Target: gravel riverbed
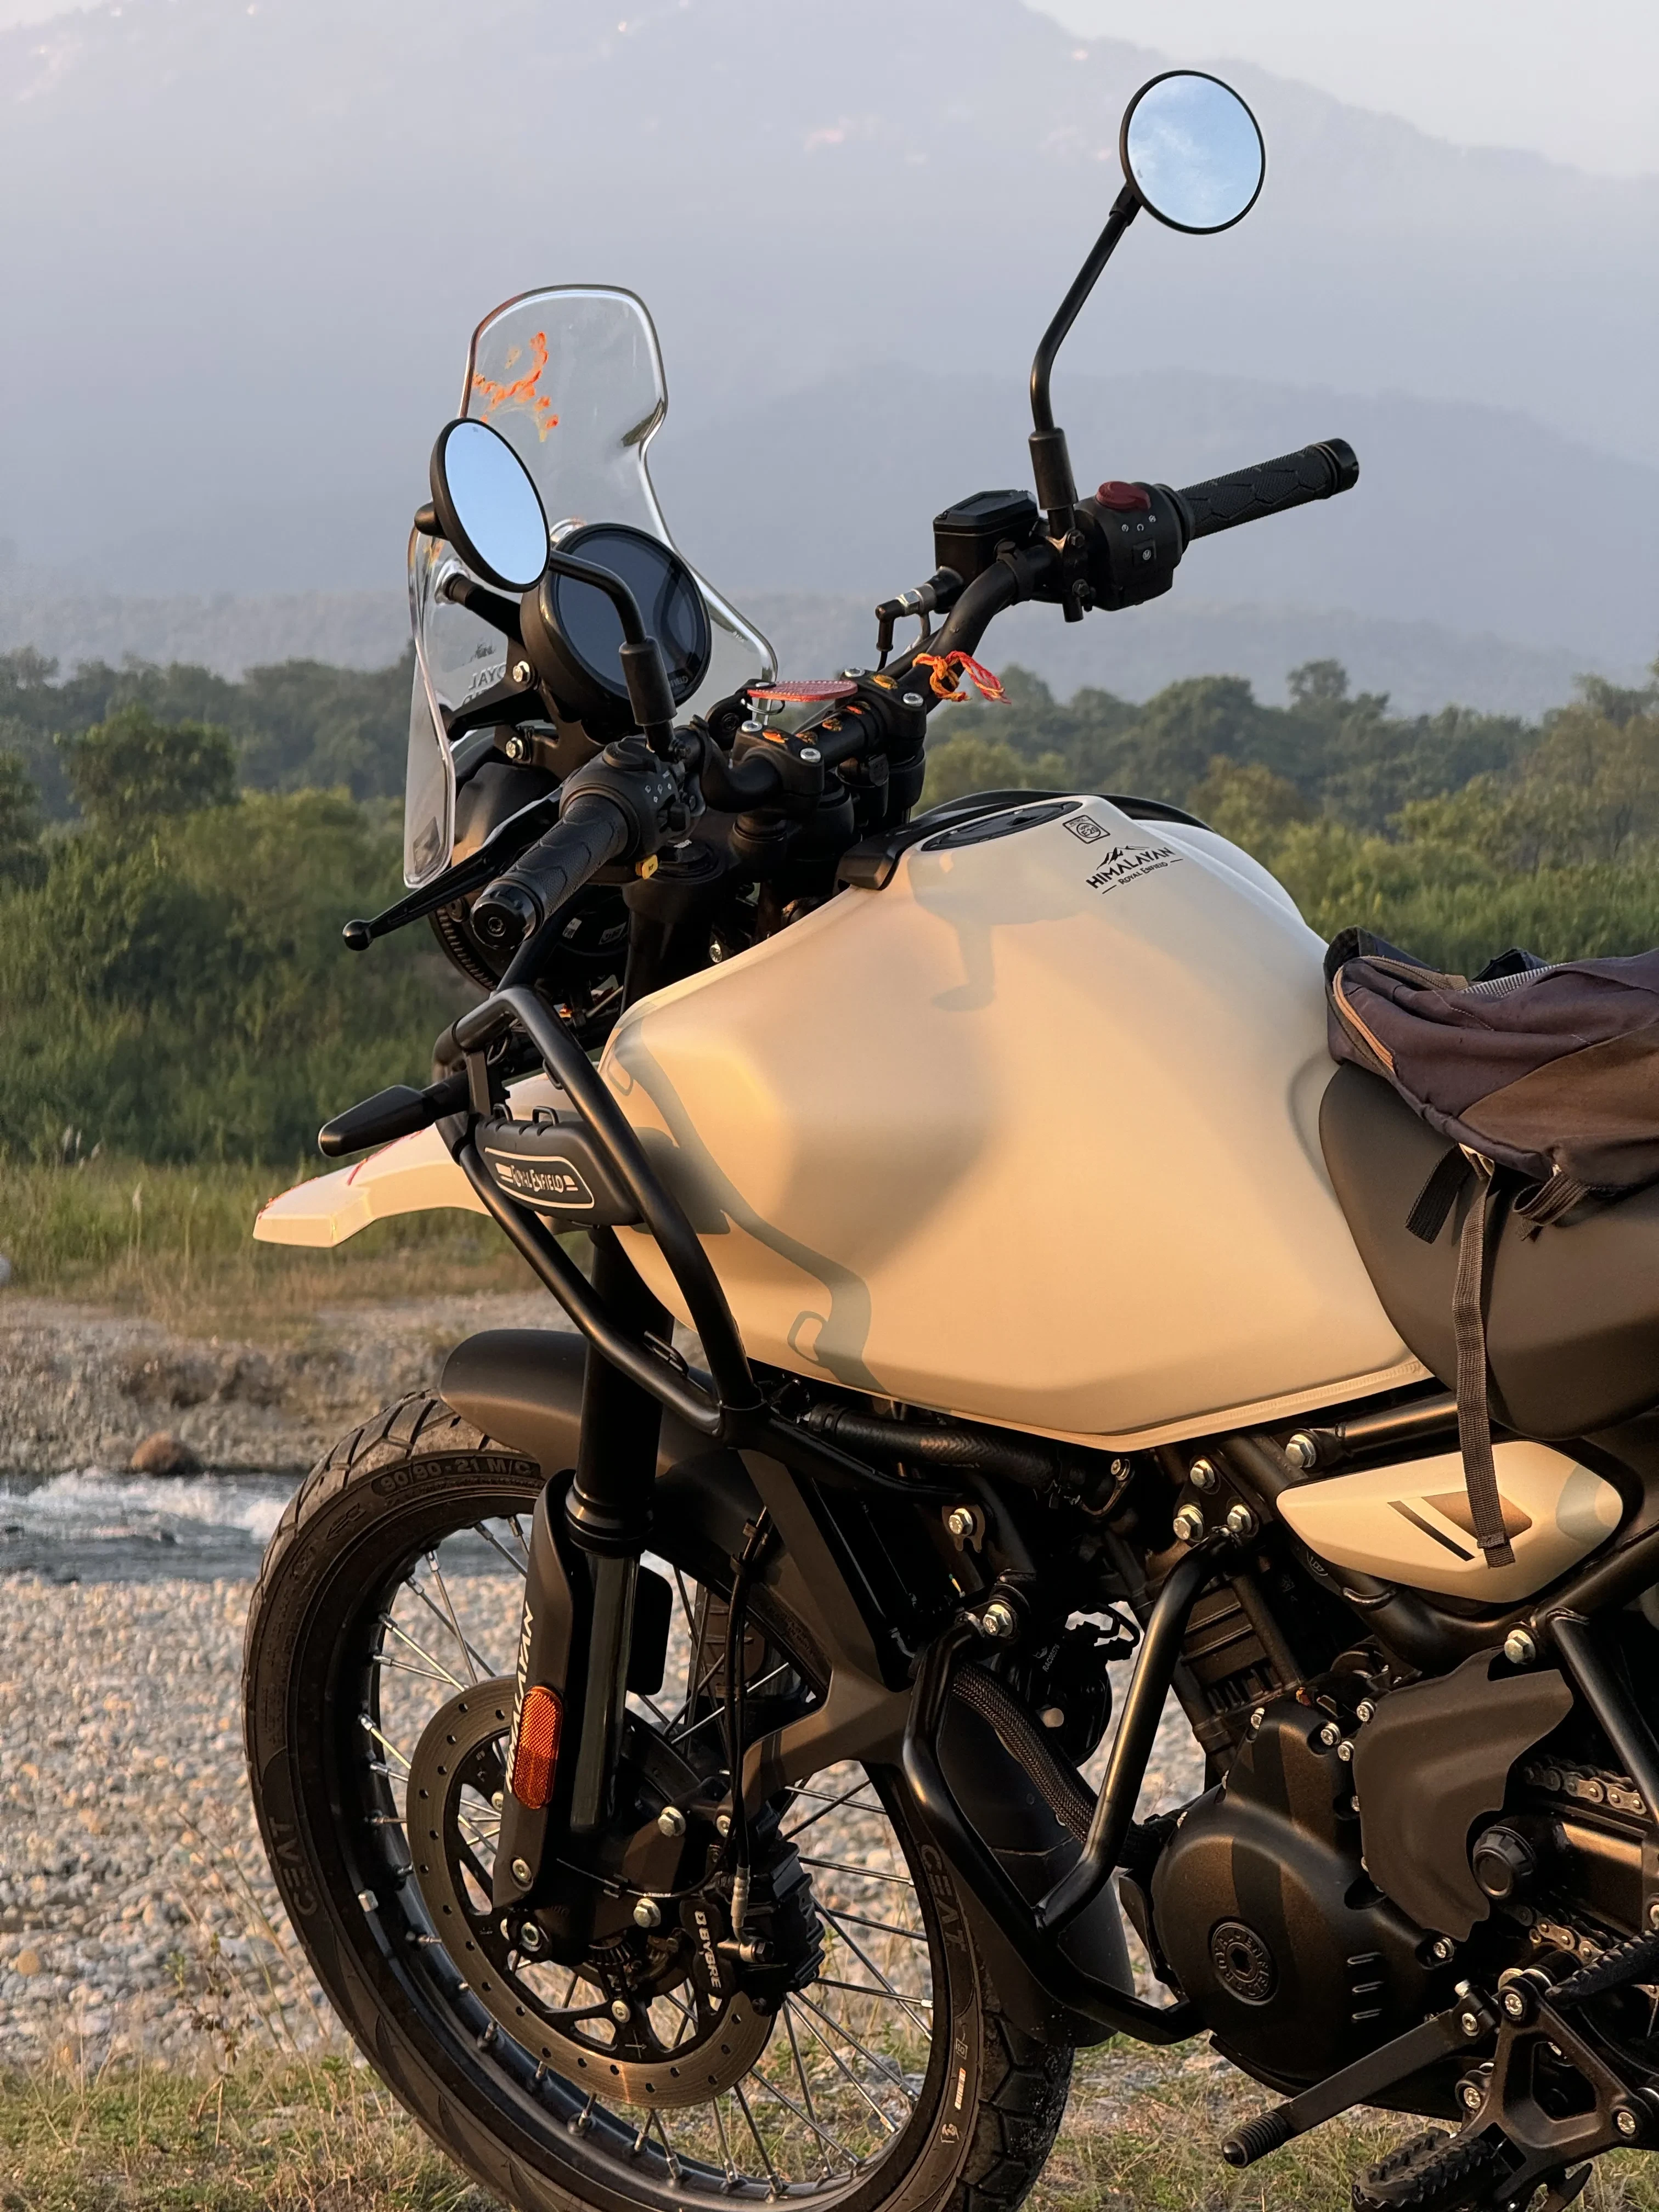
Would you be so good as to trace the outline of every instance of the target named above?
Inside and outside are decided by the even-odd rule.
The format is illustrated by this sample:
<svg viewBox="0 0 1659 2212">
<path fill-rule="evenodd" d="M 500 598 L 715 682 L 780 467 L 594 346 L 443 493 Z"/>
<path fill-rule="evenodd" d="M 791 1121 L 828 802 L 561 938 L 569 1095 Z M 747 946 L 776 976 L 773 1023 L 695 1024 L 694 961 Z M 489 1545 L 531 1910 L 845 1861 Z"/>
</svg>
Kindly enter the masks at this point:
<svg viewBox="0 0 1659 2212">
<path fill-rule="evenodd" d="M 254 1823 L 241 1751 L 239 1685 L 247 1581 L 51 1582 L 0 1575 L 0 2063 L 55 2059 L 90 2063 L 142 2051 L 167 2063 L 197 2064 L 254 2040 L 291 2050 L 341 2040 L 274 1896 Z M 1200 1787 L 1199 1760 L 1177 1708 L 1170 1707 L 1149 1772 L 1142 1809 L 1182 1802 Z M 477 1603 L 516 1613 L 516 1586 L 502 1579 L 477 1592 Z"/>
<path fill-rule="evenodd" d="M 568 1327 L 562 1315 L 545 1295 L 483 1293 L 331 1308 L 317 1312 L 291 1341 L 260 1343 L 173 1331 L 151 1320 L 82 1304 L 7 1292 L 0 1297 L 0 1473 L 48 1474 L 88 1468 L 125 1468 L 140 1440 L 158 1430 L 175 1433 L 204 1464 L 222 1469 L 304 1469 L 367 1412 L 436 1380 L 448 1351 L 464 1336 L 490 1327 Z"/>
</svg>

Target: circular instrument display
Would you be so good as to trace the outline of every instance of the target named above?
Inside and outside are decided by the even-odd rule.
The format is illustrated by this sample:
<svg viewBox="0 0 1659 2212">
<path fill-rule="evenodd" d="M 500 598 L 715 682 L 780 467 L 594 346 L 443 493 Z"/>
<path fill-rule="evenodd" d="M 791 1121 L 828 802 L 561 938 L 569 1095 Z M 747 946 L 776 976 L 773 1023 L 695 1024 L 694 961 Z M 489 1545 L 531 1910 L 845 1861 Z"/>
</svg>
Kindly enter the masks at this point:
<svg viewBox="0 0 1659 2212">
<path fill-rule="evenodd" d="M 692 572 L 676 550 L 654 536 L 624 524 L 599 523 L 580 528 L 561 541 L 559 550 L 610 571 L 628 585 L 638 605 L 645 629 L 659 644 L 675 704 L 681 704 L 696 690 L 708 668 L 713 642 L 708 611 Z M 541 581 L 538 608 L 574 706 L 586 707 L 595 690 L 607 701 L 625 701 L 627 694 L 618 653 L 624 639 L 620 617 L 609 597 L 597 586 L 550 570 Z"/>
</svg>

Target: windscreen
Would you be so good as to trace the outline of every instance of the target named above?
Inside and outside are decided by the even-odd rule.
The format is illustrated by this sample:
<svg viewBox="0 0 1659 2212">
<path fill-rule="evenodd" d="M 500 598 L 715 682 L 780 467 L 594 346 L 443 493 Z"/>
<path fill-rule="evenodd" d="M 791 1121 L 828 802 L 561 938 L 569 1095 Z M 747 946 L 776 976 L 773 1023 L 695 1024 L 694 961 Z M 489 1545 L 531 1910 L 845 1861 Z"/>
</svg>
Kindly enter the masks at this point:
<svg viewBox="0 0 1659 2212">
<path fill-rule="evenodd" d="M 486 422 L 510 443 L 535 479 L 555 542 L 586 524 L 625 523 L 673 544 L 649 479 L 646 448 L 667 410 L 666 389 L 655 329 L 642 303 L 630 293 L 605 288 L 561 287 L 523 295 L 492 312 L 473 333 L 459 412 Z M 410 592 L 417 665 L 411 708 L 405 799 L 404 876 L 410 887 L 427 882 L 448 863 L 453 847 L 456 765 L 444 735 L 445 717 L 505 677 L 507 641 L 442 595 L 447 577 L 467 571 L 447 541 L 414 534 L 410 547 Z M 704 681 L 681 708 L 688 714 L 775 672 L 775 660 L 764 637 L 698 577 L 709 618 L 713 650 Z"/>
</svg>

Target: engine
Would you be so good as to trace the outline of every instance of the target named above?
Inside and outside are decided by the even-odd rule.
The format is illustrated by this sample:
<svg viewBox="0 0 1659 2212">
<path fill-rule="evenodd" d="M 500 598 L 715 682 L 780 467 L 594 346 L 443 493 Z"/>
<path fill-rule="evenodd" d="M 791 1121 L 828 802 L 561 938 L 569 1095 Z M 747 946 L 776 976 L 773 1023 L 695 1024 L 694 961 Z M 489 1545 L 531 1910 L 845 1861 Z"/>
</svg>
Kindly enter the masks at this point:
<svg viewBox="0 0 1659 2212">
<path fill-rule="evenodd" d="M 1137 1920 L 1146 1909 L 1154 1961 L 1197 2006 L 1224 2054 L 1257 2077 L 1289 2089 L 1316 2081 L 1413 2025 L 1435 2002 L 1436 1941 L 1375 1887 L 1361 1864 L 1361 1834 L 1349 1770 L 1334 1748 L 1340 1735 L 1323 1711 L 1286 1696 L 1265 1706 L 1245 1738 L 1224 1781 L 1188 1809 L 1155 1863 L 1149 1898 L 1124 1897 Z"/>
<path fill-rule="evenodd" d="M 1548 1670 L 1488 1680 L 1490 1654 L 1453 1673 L 1382 1696 L 1345 1730 L 1322 1709 L 1283 1694 L 1258 1708 L 1222 1783 L 1171 1823 L 1152 1823 L 1121 1887 L 1123 1901 L 1164 1978 L 1195 2003 L 1224 2055 L 1258 2078 L 1286 2090 L 1304 2086 L 1356 2059 L 1450 2002 L 1455 1984 L 1466 1976 L 1488 1986 L 1504 1969 L 1564 1954 L 1581 1965 L 1647 1927 L 1659 1887 L 1655 1827 L 1629 1779 L 1577 1761 L 1564 1743 L 1581 1729 L 1559 1678 Z"/>
</svg>

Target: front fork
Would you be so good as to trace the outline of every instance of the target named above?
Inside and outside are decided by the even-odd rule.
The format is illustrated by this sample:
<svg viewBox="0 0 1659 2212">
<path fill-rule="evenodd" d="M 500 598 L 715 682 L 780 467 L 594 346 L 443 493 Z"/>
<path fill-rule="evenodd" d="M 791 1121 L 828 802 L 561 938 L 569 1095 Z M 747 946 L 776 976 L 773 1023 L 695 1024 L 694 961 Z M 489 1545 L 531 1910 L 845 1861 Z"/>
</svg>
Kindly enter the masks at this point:
<svg viewBox="0 0 1659 2212">
<path fill-rule="evenodd" d="M 492 1891 L 497 1911 L 521 1905 L 535 1887 L 549 1832 L 583 1834 L 603 1829 L 612 1814 L 617 1765 L 622 1745 L 641 1554 L 649 1533 L 661 1418 L 661 1403 L 589 1347 L 586 1369 L 577 1467 L 568 1487 L 557 1474 L 550 1478 L 536 1508 L 521 1617 L 516 1692 Z M 550 1799 L 539 1808 L 522 1802 L 511 1787 L 526 1692 L 536 1684 L 551 1688 L 562 1702 L 562 1738 Z M 642 1283 L 611 1231 L 594 1232 L 593 1290 L 618 1322 L 635 1337 L 668 1340 L 671 1316 Z"/>
</svg>

